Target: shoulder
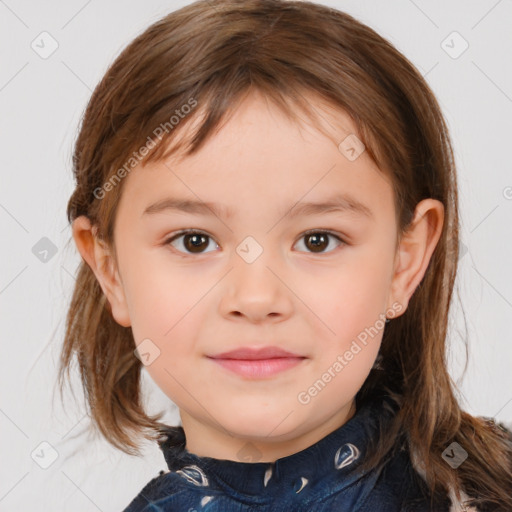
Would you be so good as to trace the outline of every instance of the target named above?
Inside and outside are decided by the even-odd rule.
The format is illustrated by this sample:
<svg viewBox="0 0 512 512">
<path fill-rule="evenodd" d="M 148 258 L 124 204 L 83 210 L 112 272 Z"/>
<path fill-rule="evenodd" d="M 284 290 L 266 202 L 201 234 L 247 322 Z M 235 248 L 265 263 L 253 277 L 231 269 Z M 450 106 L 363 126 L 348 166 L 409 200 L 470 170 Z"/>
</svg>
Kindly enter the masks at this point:
<svg viewBox="0 0 512 512">
<path fill-rule="evenodd" d="M 450 501 L 448 495 L 432 496 L 426 483 L 414 468 L 408 450 L 402 446 L 397 448 L 388 458 L 368 474 L 368 481 L 372 487 L 358 510 L 366 512 L 373 512 L 377 510 L 384 512 L 450 512 Z"/>
<path fill-rule="evenodd" d="M 459 500 L 457 497 L 453 488 L 450 487 L 448 495 L 449 501 L 449 507 L 446 512 L 480 512 L 477 508 L 463 505 L 463 501 L 464 502 L 470 499 L 463 491 L 461 491 Z M 411 459 L 412 466 L 415 472 L 421 480 L 426 485 L 425 475 L 425 471 L 422 465 L 416 457 L 412 456 Z"/>
<path fill-rule="evenodd" d="M 402 501 L 399 511 L 403 512 L 452 512 L 451 505 L 451 497 L 447 495 L 438 495 L 432 496 L 431 492 L 422 474 L 418 469 L 408 449 L 403 448 L 396 457 L 395 463 L 391 465 L 391 471 L 393 475 L 393 479 L 399 487 L 397 491 L 401 497 Z"/>
<path fill-rule="evenodd" d="M 179 479 L 174 478 L 172 473 L 161 471 L 159 475 L 148 482 L 137 495 L 122 512 L 171 512 L 180 508 L 174 508 L 179 506 L 183 493 L 188 492 L 180 483 Z"/>
</svg>

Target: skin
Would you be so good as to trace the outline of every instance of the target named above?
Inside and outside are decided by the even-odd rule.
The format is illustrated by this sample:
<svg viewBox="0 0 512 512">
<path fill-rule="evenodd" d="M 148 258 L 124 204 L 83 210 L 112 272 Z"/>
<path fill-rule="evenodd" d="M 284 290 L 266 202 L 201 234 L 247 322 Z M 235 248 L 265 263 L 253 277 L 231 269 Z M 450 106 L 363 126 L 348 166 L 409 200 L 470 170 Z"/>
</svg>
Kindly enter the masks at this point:
<svg viewBox="0 0 512 512">
<path fill-rule="evenodd" d="M 146 369 L 158 385 L 179 408 L 189 451 L 198 455 L 240 461 L 248 453 L 254 461 L 269 462 L 305 449 L 348 421 L 356 413 L 354 397 L 367 377 L 378 354 L 383 332 L 383 326 L 362 348 L 308 403 L 300 403 L 299 394 L 311 388 L 366 328 L 383 324 L 377 320 L 404 314 L 410 298 L 421 281 L 441 233 L 444 211 L 442 203 L 429 198 L 419 203 L 410 230 L 404 234 L 397 250 L 397 229 L 391 183 L 364 152 L 352 162 L 337 147 L 356 128 L 347 114 L 319 102 L 315 104 L 332 137 L 326 137 L 310 124 L 296 124 L 258 94 L 252 92 L 199 152 L 183 159 L 174 154 L 167 161 L 136 168 L 125 179 L 114 230 L 117 262 L 109 249 L 94 237 L 94 230 L 85 216 L 73 222 L 73 235 L 79 252 L 95 273 L 111 305 L 114 318 L 120 325 L 132 327 L 135 345 L 148 338 L 161 353 Z M 299 365 L 268 378 L 258 380 L 237 376 L 205 357 L 244 346 L 259 347 L 273 344 L 306 357 Z M 372 218 L 346 211 L 291 217 L 289 212 L 298 201 L 324 201 L 335 192 L 347 193 L 372 209 Z M 169 210 L 144 216 L 145 207 L 169 196 L 219 203 L 233 210 L 232 216 L 200 215 Z M 183 236 L 166 245 L 172 234 L 188 227 L 208 234 L 200 251 L 190 252 Z M 250 264 L 236 250 L 249 235 L 264 251 Z M 309 229 L 334 231 L 344 242 L 328 236 L 315 253 L 312 239 L 303 233 Z"/>
</svg>

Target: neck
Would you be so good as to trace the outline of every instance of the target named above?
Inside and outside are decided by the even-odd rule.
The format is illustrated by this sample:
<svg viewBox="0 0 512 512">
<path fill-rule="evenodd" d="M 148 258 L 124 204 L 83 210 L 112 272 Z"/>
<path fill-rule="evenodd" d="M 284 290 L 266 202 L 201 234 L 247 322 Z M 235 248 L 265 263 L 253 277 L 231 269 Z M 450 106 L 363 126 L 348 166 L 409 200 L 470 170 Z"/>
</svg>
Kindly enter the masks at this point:
<svg viewBox="0 0 512 512">
<path fill-rule="evenodd" d="M 331 417 L 319 424 L 303 425 L 287 434 L 278 436 L 245 436 L 240 433 L 230 433 L 217 424 L 202 423 L 184 411 L 180 410 L 181 419 L 186 438 L 186 450 L 198 456 L 242 462 L 271 462 L 304 450 L 343 425 L 353 417 L 356 411 L 355 400 L 353 400 L 338 411 Z"/>
</svg>

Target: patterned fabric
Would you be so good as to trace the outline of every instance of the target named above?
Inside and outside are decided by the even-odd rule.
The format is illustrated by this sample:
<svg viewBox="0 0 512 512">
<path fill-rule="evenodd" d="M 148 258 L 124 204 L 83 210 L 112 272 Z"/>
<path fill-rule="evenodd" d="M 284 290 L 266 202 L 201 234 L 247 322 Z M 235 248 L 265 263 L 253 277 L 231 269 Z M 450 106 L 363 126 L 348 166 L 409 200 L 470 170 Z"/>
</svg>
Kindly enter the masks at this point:
<svg viewBox="0 0 512 512">
<path fill-rule="evenodd" d="M 357 408 L 356 414 L 345 424 L 308 448 L 273 462 L 242 462 L 197 456 L 185 450 L 185 436 L 182 427 L 170 428 L 168 438 L 161 446 L 169 470 L 152 479 L 132 501 L 123 512 L 243 512 L 376 512 L 449 512 L 451 508 L 450 496 L 437 496 L 431 500 L 426 484 L 413 465 L 403 440 L 398 440 L 393 454 L 377 468 L 362 471 L 359 466 L 368 454 L 367 441 L 376 437 L 380 427 L 395 411 L 387 398 L 374 399 Z"/>
</svg>

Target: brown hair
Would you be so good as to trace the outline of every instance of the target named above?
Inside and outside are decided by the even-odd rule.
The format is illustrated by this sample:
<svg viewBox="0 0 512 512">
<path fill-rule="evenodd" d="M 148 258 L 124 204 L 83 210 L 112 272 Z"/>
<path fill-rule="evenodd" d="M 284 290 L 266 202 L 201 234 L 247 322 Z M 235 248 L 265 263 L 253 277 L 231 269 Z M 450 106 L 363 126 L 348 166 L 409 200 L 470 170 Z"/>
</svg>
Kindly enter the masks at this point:
<svg viewBox="0 0 512 512">
<path fill-rule="evenodd" d="M 435 96 L 419 72 L 400 52 L 370 28 L 343 12 L 306 1 L 266 0 L 202 0 L 177 10 L 150 26 L 120 53 L 96 88 L 83 116 L 73 155 L 73 169 L 77 184 L 66 209 L 69 222 L 84 214 L 98 230 L 98 236 L 114 250 L 113 233 L 116 209 L 122 190 L 127 161 L 154 136 L 160 139 L 144 157 L 144 162 L 158 161 L 170 154 L 169 142 L 194 119 L 201 120 L 190 139 L 182 138 L 173 150 L 187 143 L 187 156 L 196 152 L 250 91 L 257 90 L 297 121 L 297 106 L 313 119 L 314 109 L 304 96 L 309 92 L 350 114 L 369 155 L 392 180 L 400 234 L 407 229 L 419 200 L 432 197 L 444 203 L 446 223 L 423 280 L 410 299 L 407 311 L 386 326 L 381 346 L 382 369 L 373 369 L 356 397 L 358 405 L 378 390 L 385 390 L 400 407 L 392 423 L 375 442 L 374 455 L 364 463 L 373 467 L 388 456 L 399 435 L 404 435 L 410 450 L 424 466 L 426 480 L 433 495 L 448 490 L 448 485 L 467 493 L 481 510 L 512 510 L 512 436 L 490 422 L 462 411 L 455 396 L 445 357 L 448 317 L 458 262 L 459 224 L 456 173 L 449 133 Z M 114 322 L 109 305 L 90 267 L 82 260 L 68 314 L 59 371 L 60 383 L 75 354 L 93 422 L 109 442 L 129 454 L 140 454 L 135 437 L 142 434 L 146 439 L 160 439 L 166 426 L 144 412 L 140 384 L 142 363 L 135 357 L 132 331 Z M 467 451 L 468 458 L 454 471 L 440 455 L 454 441 Z M 170 122 L 171 115 L 191 111 L 183 108 L 196 102 L 201 108 L 180 118 L 178 123 Z"/>
</svg>

